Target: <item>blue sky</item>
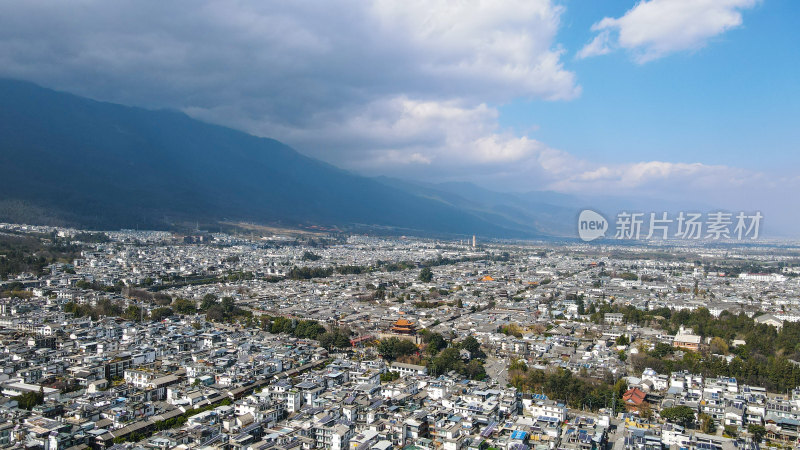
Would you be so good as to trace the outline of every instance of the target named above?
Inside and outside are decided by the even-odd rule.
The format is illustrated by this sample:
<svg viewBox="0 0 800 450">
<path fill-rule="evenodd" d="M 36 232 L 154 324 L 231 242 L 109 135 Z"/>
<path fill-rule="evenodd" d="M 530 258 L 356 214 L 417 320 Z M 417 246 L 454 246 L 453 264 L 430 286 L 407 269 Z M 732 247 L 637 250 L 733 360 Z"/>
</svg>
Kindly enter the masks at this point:
<svg viewBox="0 0 800 450">
<path fill-rule="evenodd" d="M 468 181 L 500 191 L 548 190 L 572 194 L 597 193 L 663 200 L 690 208 L 699 203 L 732 210 L 761 210 L 777 234 L 799 235 L 800 204 L 791 193 L 800 189 L 800 128 L 795 124 L 800 116 L 800 3 L 792 0 L 652 0 L 632 1 L 492 0 L 296 0 L 289 2 L 205 0 L 85 0 L 80 2 L 0 0 L 0 76 L 21 79 L 101 100 L 146 107 L 179 109 L 198 119 L 281 140 L 305 154 L 364 175 L 383 175 L 430 182 Z"/>
<path fill-rule="evenodd" d="M 581 60 L 565 57 L 565 66 L 576 73 L 583 90 L 579 98 L 566 102 L 545 102 L 520 99 L 500 106 L 500 125 L 521 132 L 535 128 L 533 136 L 584 158 L 618 163 L 655 158 L 673 161 L 689 161 L 710 164 L 728 164 L 765 170 L 784 170 L 790 163 L 795 170 L 800 159 L 800 128 L 796 125 L 800 114 L 800 27 L 796 26 L 800 13 L 800 3 L 787 1 L 763 2 L 743 12 L 743 24 L 711 39 L 700 48 L 671 54 L 640 65 L 623 51 Z M 592 38 L 591 25 L 603 17 L 624 15 L 631 2 L 568 2 L 558 39 L 569 55 L 574 55 Z"/>
</svg>

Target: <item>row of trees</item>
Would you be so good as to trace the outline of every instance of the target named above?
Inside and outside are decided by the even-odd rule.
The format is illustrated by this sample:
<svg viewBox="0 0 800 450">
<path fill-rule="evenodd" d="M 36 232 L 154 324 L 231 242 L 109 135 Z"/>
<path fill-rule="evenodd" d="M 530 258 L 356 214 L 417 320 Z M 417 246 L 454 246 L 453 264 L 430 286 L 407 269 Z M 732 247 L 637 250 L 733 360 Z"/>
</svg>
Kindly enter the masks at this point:
<svg viewBox="0 0 800 450">
<path fill-rule="evenodd" d="M 262 315 L 258 317 L 260 328 L 273 334 L 286 333 L 298 338 L 309 339 L 318 339 L 326 330 L 324 326 L 313 320 L 300 320 L 278 316 Z"/>
<path fill-rule="evenodd" d="M 116 293 L 121 293 L 125 286 L 121 281 L 117 281 L 114 285 L 107 285 L 94 281 L 80 280 L 76 282 L 76 287 L 82 289 L 89 289 L 101 292 Z"/>
<path fill-rule="evenodd" d="M 315 278 L 327 278 L 335 273 L 344 274 L 358 274 L 379 271 L 390 272 L 408 270 L 418 267 L 422 268 L 418 279 L 424 282 L 432 281 L 431 267 L 456 264 L 462 262 L 490 259 L 501 261 L 508 261 L 508 253 L 498 256 L 478 256 L 455 258 L 445 258 L 441 257 L 423 261 L 418 264 L 409 261 L 393 262 L 380 261 L 374 266 L 347 265 L 332 267 L 293 267 L 286 273 L 286 278 L 296 280 L 305 280 Z M 302 257 L 302 261 L 317 261 L 321 257 L 310 252 L 305 252 Z"/>
<path fill-rule="evenodd" d="M 149 314 L 144 312 L 142 308 L 136 305 L 130 305 L 124 309 L 122 304 L 106 299 L 101 299 L 93 306 L 86 304 L 78 304 L 74 302 L 68 302 L 63 307 L 64 312 L 73 314 L 76 317 L 91 317 L 94 321 L 103 316 L 110 317 L 119 317 L 126 320 L 135 321 L 147 320 L 160 321 L 175 314 L 171 307 L 160 307 L 152 309 Z"/>
<path fill-rule="evenodd" d="M 323 348 L 330 350 L 336 348 L 347 348 L 351 346 L 350 340 L 351 332 L 348 328 L 344 328 L 332 327 L 328 329 L 318 322 L 313 320 L 299 320 L 280 316 L 261 315 L 252 318 L 247 325 L 260 327 L 263 330 L 275 334 L 285 333 L 301 339 L 311 339 L 318 340 Z"/>
<path fill-rule="evenodd" d="M 155 293 L 143 289 L 131 288 L 126 287 L 122 290 L 122 294 L 129 298 L 135 299 L 142 302 L 145 302 L 161 306 L 169 306 L 172 302 L 172 298 L 167 294 L 159 292 Z"/>
<path fill-rule="evenodd" d="M 123 310 L 122 305 L 105 298 L 98 300 L 94 307 L 88 304 L 78 304 L 74 302 L 68 302 L 63 307 L 64 312 L 73 314 L 76 317 L 90 317 L 95 320 L 102 316 L 107 316 L 112 317 L 121 315 Z"/>
<path fill-rule="evenodd" d="M 336 348 L 343 349 L 351 346 L 350 339 L 351 332 L 348 329 L 333 327 L 330 330 L 323 333 L 318 338 L 320 345 L 328 350 Z"/>
<path fill-rule="evenodd" d="M 318 340 L 321 346 L 329 350 L 336 348 L 342 349 L 351 347 L 350 339 L 351 333 L 350 329 L 344 328 L 332 327 L 328 329 L 318 322 L 313 320 L 300 320 L 278 316 L 261 315 L 253 318 L 248 325 L 253 326 L 258 326 L 263 330 L 275 334 L 285 333 L 301 339 L 311 339 Z"/>
<path fill-rule="evenodd" d="M 8 279 L 9 275 L 13 275 L 24 272 L 31 272 L 37 275 L 41 275 L 44 271 L 44 267 L 48 264 L 48 260 L 42 256 L 37 256 L 30 254 L 18 249 L 13 249 L 2 252 L 3 256 L 0 260 L 0 280 L 4 280 Z"/>
<path fill-rule="evenodd" d="M 294 280 L 306 280 L 314 278 L 324 278 L 332 276 L 335 273 L 346 275 L 359 274 L 371 272 L 375 270 L 381 270 L 377 267 L 354 265 L 341 265 L 343 266 L 329 267 L 300 267 L 294 266 L 286 273 L 286 278 Z"/>
<path fill-rule="evenodd" d="M 106 299 L 100 299 L 94 306 L 72 302 L 65 304 L 64 311 L 72 314 L 76 317 L 90 316 L 94 321 L 103 316 L 113 317 L 117 316 L 127 320 L 138 321 L 145 319 L 160 321 L 175 314 L 193 314 L 199 311 L 204 312 L 209 320 L 220 322 L 228 322 L 240 317 L 252 316 L 250 312 L 236 306 L 232 297 L 224 297 L 221 302 L 212 294 L 207 294 L 203 299 L 199 309 L 194 301 L 177 297 L 173 302 L 170 296 L 160 293 L 153 293 L 137 289 L 132 289 L 127 292 L 129 296 L 144 303 L 151 302 L 156 305 L 162 305 L 151 310 L 147 315 L 139 305 L 130 305 L 124 309 L 122 304 Z"/>
<path fill-rule="evenodd" d="M 160 321 L 175 314 L 193 314 L 197 312 L 205 313 L 207 320 L 224 323 L 238 321 L 247 326 L 260 328 L 273 334 L 286 333 L 298 338 L 313 339 L 320 341 L 321 346 L 328 349 L 350 347 L 350 330 L 333 327 L 329 330 L 315 320 L 298 320 L 279 316 L 275 317 L 264 315 L 254 317 L 252 312 L 236 305 L 233 297 L 223 297 L 220 301 L 214 294 L 206 294 L 201 301 L 199 307 L 192 300 L 177 298 L 171 303 L 171 307 L 164 306 L 152 309 L 147 315 L 138 305 L 130 305 L 124 309 L 121 304 L 105 299 L 100 299 L 94 307 L 87 304 L 79 304 L 72 302 L 65 304 L 64 311 L 79 317 L 89 316 L 96 320 L 102 316 L 115 316 L 134 321 L 145 319 Z"/>
<path fill-rule="evenodd" d="M 325 278 L 331 276 L 334 272 L 332 268 L 328 267 L 298 267 L 294 266 L 286 274 L 286 278 L 294 280 L 306 280 L 314 278 Z"/>
<path fill-rule="evenodd" d="M 715 320 L 706 309 L 700 308 L 695 311 L 680 311 L 669 316 L 672 326 L 688 325 L 693 327 L 697 333 L 713 339 L 707 353 L 685 355 L 682 360 L 664 360 L 667 370 L 671 364 L 679 370 L 684 368 L 708 376 L 733 376 L 745 383 L 763 386 L 772 391 L 782 392 L 800 384 L 800 369 L 793 361 L 800 361 L 800 323 L 784 322 L 784 326 L 778 332 L 774 327 L 759 323 L 744 314 L 735 315 L 725 311 Z M 725 355 L 729 353 L 736 356 L 729 362 L 723 358 L 712 356 L 708 352 Z M 747 344 L 734 347 L 727 345 L 734 339 L 744 340 Z"/>
<path fill-rule="evenodd" d="M 657 326 L 672 334 L 676 333 L 681 326 L 692 327 L 695 333 L 704 337 L 719 337 L 727 341 L 734 339 L 741 339 L 746 340 L 750 349 L 766 354 L 773 350 L 778 350 L 784 353 L 800 351 L 800 323 L 786 323 L 779 333 L 774 327 L 755 322 L 753 318 L 749 317 L 743 313 L 733 314 L 727 311 L 723 311 L 718 318 L 713 317 L 707 308 L 701 308 L 691 311 L 687 310 L 673 311 L 667 308 L 661 308 L 654 310 L 644 311 L 629 305 L 624 306 L 601 303 L 596 308 L 591 318 L 592 322 L 601 323 L 605 313 L 621 313 L 625 323 L 633 323 L 639 325 L 650 325 Z"/>
<path fill-rule="evenodd" d="M 523 362 L 512 362 L 509 367 L 509 382 L 515 387 L 522 392 L 543 393 L 552 399 L 562 401 L 572 408 L 587 408 L 594 410 L 605 407 L 610 407 L 615 391 L 617 399 L 621 399 L 622 395 L 626 390 L 627 386 L 624 380 L 615 381 L 609 373 L 601 380 L 581 375 L 575 375 L 571 371 L 560 368 L 547 370 L 529 369 Z M 617 401 L 618 412 L 624 410 L 623 401 Z"/>
<path fill-rule="evenodd" d="M 788 358 L 781 356 L 767 356 L 756 354 L 746 357 L 736 356 L 729 362 L 725 358 L 708 354 L 685 352 L 681 358 L 656 357 L 653 352 L 645 354 L 634 354 L 629 358 L 635 372 L 639 372 L 645 368 L 650 367 L 660 373 L 667 373 L 684 370 L 694 373 L 702 374 L 707 377 L 714 377 L 723 376 L 736 378 L 739 382 L 763 387 L 772 392 L 782 392 L 800 385 L 800 368 Z"/>
<path fill-rule="evenodd" d="M 682 326 L 692 327 L 695 333 L 711 339 L 709 346 L 701 349 L 699 353 L 685 352 L 682 358 L 669 357 L 675 352 L 668 344 L 658 344 L 649 352 L 632 355 L 631 362 L 637 372 L 649 366 L 660 373 L 685 370 L 711 377 L 722 376 L 734 377 L 744 383 L 763 386 L 771 391 L 783 392 L 800 384 L 800 368 L 792 361 L 800 361 L 800 323 L 785 322 L 780 330 L 768 325 L 758 323 L 743 313 L 735 314 L 725 311 L 717 318 L 713 317 L 707 309 L 672 311 L 665 308 L 652 311 L 643 311 L 630 306 L 621 306 L 602 304 L 597 309 L 597 320 L 602 320 L 602 315 L 609 311 L 621 313 L 627 323 L 648 324 L 658 326 L 673 334 Z M 734 347 L 729 344 L 735 339 L 743 340 L 747 344 Z M 735 357 L 730 362 L 716 355 L 731 355 Z"/>
</svg>

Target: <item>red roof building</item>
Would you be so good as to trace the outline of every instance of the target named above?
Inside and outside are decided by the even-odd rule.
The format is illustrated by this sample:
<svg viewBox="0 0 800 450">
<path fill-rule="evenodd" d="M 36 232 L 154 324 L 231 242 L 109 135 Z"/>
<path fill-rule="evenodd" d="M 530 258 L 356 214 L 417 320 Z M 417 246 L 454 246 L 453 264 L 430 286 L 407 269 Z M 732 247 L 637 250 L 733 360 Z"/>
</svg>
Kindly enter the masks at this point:
<svg viewBox="0 0 800 450">
<path fill-rule="evenodd" d="M 641 406 L 645 399 L 646 393 L 641 390 L 637 388 L 631 388 L 623 394 L 622 399 L 627 407 L 631 409 L 636 409 Z"/>
</svg>

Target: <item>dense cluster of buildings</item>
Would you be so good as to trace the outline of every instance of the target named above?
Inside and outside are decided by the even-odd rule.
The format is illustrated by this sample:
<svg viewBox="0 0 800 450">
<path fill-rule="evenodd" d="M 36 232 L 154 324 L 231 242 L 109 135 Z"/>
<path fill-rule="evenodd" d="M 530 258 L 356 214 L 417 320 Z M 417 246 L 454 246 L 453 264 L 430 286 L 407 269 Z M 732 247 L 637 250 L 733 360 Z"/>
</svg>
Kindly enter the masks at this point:
<svg viewBox="0 0 800 450">
<path fill-rule="evenodd" d="M 77 259 L 50 264 L 43 276 L 22 273 L 0 283 L 18 293 L 0 300 L 0 447 L 55 449 L 79 448 L 362 449 L 600 449 L 728 449 L 758 446 L 749 426 L 764 426 L 763 442 L 792 448 L 799 444 L 800 390 L 775 394 L 730 378 L 710 378 L 683 372 L 659 374 L 650 369 L 637 374 L 625 359 L 643 346 L 665 343 L 682 352 L 695 352 L 708 345 L 708 339 L 685 327 L 673 334 L 657 328 L 625 322 L 623 314 L 607 313 L 593 322 L 587 309 L 605 303 L 632 306 L 643 311 L 708 309 L 712 316 L 739 311 L 777 329 L 800 318 L 800 289 L 793 254 L 751 247 L 746 254 L 723 249 L 673 248 L 668 258 L 653 257 L 651 248 L 576 245 L 464 244 L 415 239 L 350 236 L 318 247 L 283 236 L 258 238 L 213 234 L 187 240 L 168 232 L 107 232 L 108 241 L 84 243 Z M 213 323 L 201 313 L 171 314 L 156 322 L 119 316 L 81 317 L 64 310 L 67 304 L 95 307 L 104 302 L 141 308 L 141 319 L 162 305 L 147 302 L 113 286 L 145 288 L 200 305 L 205 296 L 228 297 L 249 314 L 314 321 L 351 332 L 351 349 L 324 349 L 317 341 L 263 331 L 258 323 Z M 389 336 L 409 340 L 424 348 L 420 333 L 424 329 L 455 343 L 471 335 L 481 343 L 487 378 L 472 381 L 453 371 L 434 377 L 424 364 L 382 359 L 374 343 Z M 515 361 L 546 372 L 563 369 L 585 377 L 626 381 L 625 394 L 604 405 L 569 405 L 540 393 L 517 391 L 509 381 L 508 364 Z M 658 411 L 683 405 L 715 422 L 717 431 L 709 434 L 660 419 Z M 720 260 L 782 268 L 768 273 L 743 273 L 733 276 L 715 268 Z M 309 279 L 281 279 L 294 267 L 331 268 L 360 267 Z M 0 230 L 78 236 L 79 231 L 3 224 Z M 431 280 L 421 280 L 419 264 L 431 267 Z"/>
</svg>

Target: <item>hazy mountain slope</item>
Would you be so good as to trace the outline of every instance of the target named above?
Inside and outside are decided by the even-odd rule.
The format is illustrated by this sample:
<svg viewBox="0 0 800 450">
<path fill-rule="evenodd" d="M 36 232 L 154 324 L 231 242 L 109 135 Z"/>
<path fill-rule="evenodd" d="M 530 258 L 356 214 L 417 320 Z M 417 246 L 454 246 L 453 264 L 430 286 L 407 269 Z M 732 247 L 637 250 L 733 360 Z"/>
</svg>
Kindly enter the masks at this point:
<svg viewBox="0 0 800 450">
<path fill-rule="evenodd" d="M 45 210 L 70 223 L 96 227 L 163 226 L 165 216 L 171 220 L 250 220 L 270 223 L 339 225 L 362 224 L 438 233 L 474 234 L 505 237 L 533 237 L 533 227 L 509 227 L 442 201 L 422 196 L 347 172 L 302 155 L 276 140 L 255 137 L 232 129 L 203 123 L 178 112 L 148 110 L 95 101 L 17 81 L 0 80 L 0 193 L 0 203 Z M 6 208 L 5 220 L 13 220 L 13 208 Z"/>
<path fill-rule="evenodd" d="M 414 182 L 384 177 L 375 178 L 383 183 L 410 193 L 443 202 L 495 223 L 501 224 L 507 228 L 524 230 L 533 229 L 542 234 L 554 236 L 571 236 L 577 214 L 577 205 L 581 204 L 581 200 L 571 196 L 549 192 L 507 193 L 492 191 L 467 182 L 427 183 Z"/>
</svg>

